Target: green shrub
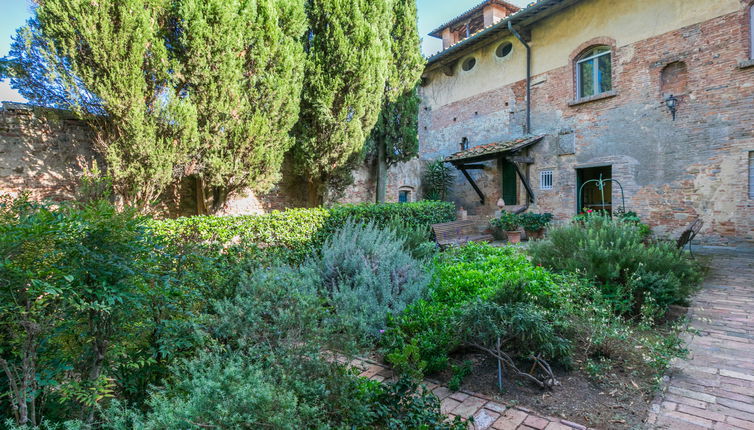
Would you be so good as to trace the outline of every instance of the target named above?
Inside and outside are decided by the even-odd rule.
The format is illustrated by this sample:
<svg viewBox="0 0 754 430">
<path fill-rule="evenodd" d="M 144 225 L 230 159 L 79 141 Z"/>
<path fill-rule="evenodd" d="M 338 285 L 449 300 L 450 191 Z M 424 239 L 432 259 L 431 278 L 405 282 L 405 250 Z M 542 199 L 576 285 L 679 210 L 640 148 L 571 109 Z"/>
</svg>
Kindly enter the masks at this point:
<svg viewBox="0 0 754 430">
<path fill-rule="evenodd" d="M 590 215 L 579 222 L 549 230 L 548 239 L 531 245 L 529 249 L 535 263 L 560 272 L 578 272 L 599 283 L 621 313 L 637 315 L 647 297 L 651 297 L 662 310 L 666 309 L 669 305 L 685 303 L 700 281 L 700 273 L 695 262 L 691 261 L 671 243 L 660 243 L 644 244 L 644 231 L 633 222 L 625 222 L 602 215 Z"/>
<path fill-rule="evenodd" d="M 321 279 L 323 294 L 344 324 L 360 332 L 377 337 L 385 328 L 388 315 L 400 313 L 408 305 L 419 299 L 425 291 L 428 281 L 422 265 L 403 249 L 404 241 L 398 238 L 392 230 L 379 228 L 372 223 L 362 224 L 353 221 L 349 221 L 326 241 L 321 251 L 321 256 L 313 258 L 305 263 L 302 270 L 309 270 L 318 274 Z"/>
<path fill-rule="evenodd" d="M 166 372 L 169 360 L 189 348 L 190 340 L 180 338 L 178 327 L 193 316 L 202 306 L 192 277 L 184 276 L 177 263 L 180 257 L 171 254 L 161 241 L 144 228 L 144 221 L 131 209 L 118 210 L 107 201 L 94 201 L 83 204 L 60 204 L 55 207 L 30 202 L 22 198 L 0 203 L 0 324 L 3 328 L 0 344 L 4 362 L 14 375 L 28 375 L 14 384 L 14 388 L 3 386 L 0 398 L 19 408 L 19 421 L 63 420 L 84 415 L 91 422 L 99 405 L 117 394 L 136 402 L 143 401 L 148 386 L 159 381 Z M 2 412 L 5 419 L 12 409 L 8 407 Z"/>
<path fill-rule="evenodd" d="M 388 360 L 411 357 L 404 351 L 408 348 L 419 348 L 417 360 L 425 363 L 429 373 L 444 369 L 448 363 L 448 354 L 460 345 L 461 340 L 456 332 L 450 328 L 454 318 L 461 313 L 465 305 L 480 300 L 488 300 L 498 293 L 502 297 L 506 297 L 512 302 L 526 302 L 546 309 L 559 306 L 567 300 L 561 297 L 562 289 L 548 272 L 531 264 L 524 255 L 511 248 L 497 248 L 486 245 L 471 244 L 453 249 L 436 257 L 433 266 L 433 273 L 427 297 L 408 307 L 404 313 L 392 319 L 388 330 L 382 342 L 388 351 Z"/>
<path fill-rule="evenodd" d="M 432 231 L 430 225 L 412 225 L 406 222 L 402 219 L 398 217 L 394 217 L 386 227 L 390 229 L 395 233 L 398 238 L 404 241 L 403 248 L 413 257 L 418 260 L 426 260 L 433 256 L 439 250 L 436 244 L 432 239 Z"/>
<path fill-rule="evenodd" d="M 350 219 L 365 223 L 372 222 L 381 227 L 390 225 L 393 219 L 400 218 L 405 226 L 417 228 L 455 220 L 455 207 L 452 203 L 424 201 L 404 204 L 365 204 L 336 206 L 332 208 L 290 209 L 283 212 L 274 211 L 263 215 L 231 216 L 224 217 L 214 216 L 201 216 L 162 220 L 155 220 L 148 222 L 156 233 L 173 239 L 179 242 L 190 241 L 218 245 L 221 249 L 230 246 L 256 247 L 265 252 L 272 253 L 291 262 L 301 262 L 313 251 L 318 250 L 326 239 Z"/>
<path fill-rule="evenodd" d="M 538 231 L 544 228 L 552 221 L 553 215 L 549 213 L 535 214 L 537 213 L 527 213 L 520 214 L 519 220 L 522 227 L 527 231 L 533 232 Z"/>
<path fill-rule="evenodd" d="M 497 228 L 503 231 L 516 231 L 522 224 L 522 220 L 520 216 L 511 212 L 503 211 L 498 218 L 494 218 L 490 220 L 490 224 L 495 228 Z"/>
<path fill-rule="evenodd" d="M 454 175 L 451 169 L 442 159 L 427 163 L 422 178 L 422 186 L 425 198 L 428 200 L 441 201 L 446 200 L 454 181 Z"/>
</svg>

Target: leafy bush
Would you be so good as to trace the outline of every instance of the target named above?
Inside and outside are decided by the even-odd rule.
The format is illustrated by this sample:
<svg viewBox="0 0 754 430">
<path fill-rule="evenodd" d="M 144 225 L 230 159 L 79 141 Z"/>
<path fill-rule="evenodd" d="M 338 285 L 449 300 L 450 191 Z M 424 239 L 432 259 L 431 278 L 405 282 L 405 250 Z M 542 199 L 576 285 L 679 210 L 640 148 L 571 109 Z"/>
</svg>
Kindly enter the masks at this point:
<svg viewBox="0 0 754 430">
<path fill-rule="evenodd" d="M 510 248 L 497 248 L 486 245 L 471 244 L 453 249 L 436 257 L 433 266 L 433 276 L 426 298 L 408 307 L 404 313 L 392 319 L 383 341 L 388 351 L 387 359 L 393 363 L 414 357 L 429 373 L 444 369 L 448 363 L 448 355 L 463 342 L 458 333 L 451 329 L 453 319 L 463 312 L 465 306 L 478 300 L 487 301 L 497 294 L 513 302 L 526 302 L 546 309 L 558 306 L 567 300 L 561 297 L 561 289 L 550 274 L 543 269 L 533 266 L 525 256 Z M 418 354 L 410 355 L 404 351 L 408 348 L 418 348 Z"/>
<path fill-rule="evenodd" d="M 180 242 L 189 240 L 198 242 L 216 244 L 222 247 L 235 245 L 249 248 L 256 246 L 266 252 L 275 254 L 291 262 L 300 262 L 314 250 L 319 249 L 326 239 L 350 219 L 365 223 L 372 222 L 379 226 L 389 226 L 394 218 L 400 218 L 406 226 L 417 228 L 455 220 L 455 207 L 452 203 L 423 201 L 403 204 L 368 204 L 335 206 L 329 209 L 320 208 L 308 209 L 290 209 L 283 212 L 274 211 L 264 215 L 234 216 L 223 217 L 213 216 L 202 216 L 150 221 L 150 225 L 156 233 L 173 239 Z"/>
<path fill-rule="evenodd" d="M 501 229 L 499 230 L 503 231 L 516 231 L 521 225 L 521 219 L 520 215 L 505 211 L 503 211 L 498 218 L 494 218 L 490 220 L 490 224 L 495 228 Z"/>
<path fill-rule="evenodd" d="M 544 228 L 552 221 L 553 215 L 549 213 L 535 214 L 537 213 L 527 213 L 520 214 L 519 220 L 521 225 L 525 230 L 529 232 L 533 232 L 538 231 Z"/>
<path fill-rule="evenodd" d="M 101 200 L 78 205 L 66 203 L 55 208 L 21 198 L 0 203 L 0 279 L 0 325 L 4 328 L 0 337 L 1 363 L 15 375 L 28 375 L 3 388 L 2 398 L 18 409 L 19 413 L 15 418 L 18 423 L 38 423 L 43 419 L 61 419 L 84 415 L 90 422 L 99 404 L 118 393 L 135 401 L 143 399 L 146 387 L 160 379 L 165 372 L 165 361 L 186 346 L 169 340 L 179 322 L 188 320 L 199 306 L 193 282 L 182 275 L 175 264 L 177 256 L 169 255 L 160 240 L 145 229 L 141 218 L 132 210 L 119 211 L 108 202 Z"/>
<path fill-rule="evenodd" d="M 405 379 L 389 386 L 357 377 L 354 373 L 325 353 L 339 328 L 328 323 L 327 313 L 312 290 L 316 283 L 316 277 L 306 276 L 294 268 L 279 267 L 270 269 L 260 269 L 243 277 L 236 297 L 215 301 L 213 314 L 207 314 L 199 326 L 210 350 L 173 367 L 173 375 L 163 389 L 156 390 L 147 402 L 148 410 L 144 413 L 116 404 L 108 410 L 102 428 L 116 430 L 139 428 L 183 428 L 189 426 L 228 428 L 240 427 L 293 429 L 306 428 L 361 428 L 410 429 L 417 428 L 460 429 L 460 422 L 443 424 L 446 417 L 439 412 L 439 401 L 430 394 L 415 396 L 416 384 Z"/>
<path fill-rule="evenodd" d="M 412 225 L 406 222 L 402 219 L 398 217 L 394 217 L 387 227 L 395 233 L 398 238 L 404 241 L 403 249 L 409 253 L 417 260 L 426 260 L 435 254 L 438 249 L 436 244 L 432 239 L 432 231 L 430 225 Z"/>
<path fill-rule="evenodd" d="M 576 223 L 550 230 L 547 240 L 532 244 L 529 249 L 535 263 L 560 272 L 579 272 L 598 283 L 622 313 L 637 315 L 649 296 L 664 311 L 669 305 L 685 303 L 700 281 L 700 274 L 695 262 L 691 261 L 671 243 L 644 244 L 644 233 L 635 223 L 612 219 L 603 215 L 592 215 Z"/>
<path fill-rule="evenodd" d="M 365 224 L 348 221 L 345 225 L 326 241 L 321 251 L 321 256 L 309 260 L 302 269 L 317 273 L 321 279 L 323 294 L 343 322 L 359 332 L 375 336 L 385 329 L 387 315 L 400 313 L 408 305 L 419 299 L 425 291 L 428 280 L 421 263 L 414 259 L 403 249 L 404 241 L 398 238 L 392 230 L 378 228 L 373 223 Z"/>
<path fill-rule="evenodd" d="M 446 199 L 453 184 L 454 177 L 450 167 L 442 160 L 437 160 L 427 164 L 422 179 L 422 186 L 424 193 L 424 197 L 428 200 L 442 201 Z"/>
</svg>

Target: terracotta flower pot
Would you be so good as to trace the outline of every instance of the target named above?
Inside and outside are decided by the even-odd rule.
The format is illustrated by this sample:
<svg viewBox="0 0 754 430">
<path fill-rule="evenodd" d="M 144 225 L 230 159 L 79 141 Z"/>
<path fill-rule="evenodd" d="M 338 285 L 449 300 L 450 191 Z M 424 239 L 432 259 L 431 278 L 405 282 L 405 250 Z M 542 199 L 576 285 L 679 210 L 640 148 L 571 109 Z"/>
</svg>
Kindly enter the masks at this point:
<svg viewBox="0 0 754 430">
<path fill-rule="evenodd" d="M 516 244 L 521 242 L 521 232 L 519 231 L 508 231 L 506 232 L 508 243 L 515 244 Z"/>
<path fill-rule="evenodd" d="M 526 234 L 529 240 L 538 240 L 543 238 L 544 236 L 544 229 L 541 229 L 537 230 L 526 230 Z"/>
</svg>

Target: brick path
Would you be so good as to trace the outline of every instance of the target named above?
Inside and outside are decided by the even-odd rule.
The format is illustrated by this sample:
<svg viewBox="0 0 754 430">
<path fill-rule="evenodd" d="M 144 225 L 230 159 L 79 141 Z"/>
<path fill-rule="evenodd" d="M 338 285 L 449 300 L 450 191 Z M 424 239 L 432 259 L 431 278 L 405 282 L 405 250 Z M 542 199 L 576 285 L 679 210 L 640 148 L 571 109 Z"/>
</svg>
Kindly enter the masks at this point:
<svg viewBox="0 0 754 430">
<path fill-rule="evenodd" d="M 713 267 L 703 289 L 695 299 L 690 313 L 692 329 L 697 330 L 696 334 L 689 335 L 689 357 L 673 364 L 664 390 L 653 403 L 647 423 L 648 428 L 693 430 L 698 429 L 741 429 L 754 430 L 754 251 L 724 251 L 718 250 L 713 252 Z"/>
<path fill-rule="evenodd" d="M 483 395 L 464 391 L 453 392 L 431 380 L 428 380 L 423 384 L 441 400 L 441 411 L 452 418 L 459 416 L 464 419 L 473 418 L 473 423 L 469 427 L 473 430 L 533 430 L 587 430 L 585 426 L 556 418 L 541 416 L 530 410 L 520 407 L 507 406 Z M 350 364 L 362 370 L 361 376 L 380 381 L 389 380 L 394 377 L 392 370 L 376 363 L 362 360 L 354 360 Z"/>
</svg>

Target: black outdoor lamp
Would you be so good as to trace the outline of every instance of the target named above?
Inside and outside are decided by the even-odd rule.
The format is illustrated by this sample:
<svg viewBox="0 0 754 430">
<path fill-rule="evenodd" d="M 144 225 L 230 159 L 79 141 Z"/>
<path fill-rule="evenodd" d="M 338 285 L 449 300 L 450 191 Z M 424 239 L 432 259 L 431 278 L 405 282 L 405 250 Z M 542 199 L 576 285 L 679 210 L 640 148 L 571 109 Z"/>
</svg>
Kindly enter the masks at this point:
<svg viewBox="0 0 754 430">
<path fill-rule="evenodd" d="M 665 100 L 666 105 L 668 108 L 672 115 L 673 121 L 675 121 L 676 117 L 677 107 L 678 103 L 678 99 L 672 94 L 668 95 Z"/>
</svg>

